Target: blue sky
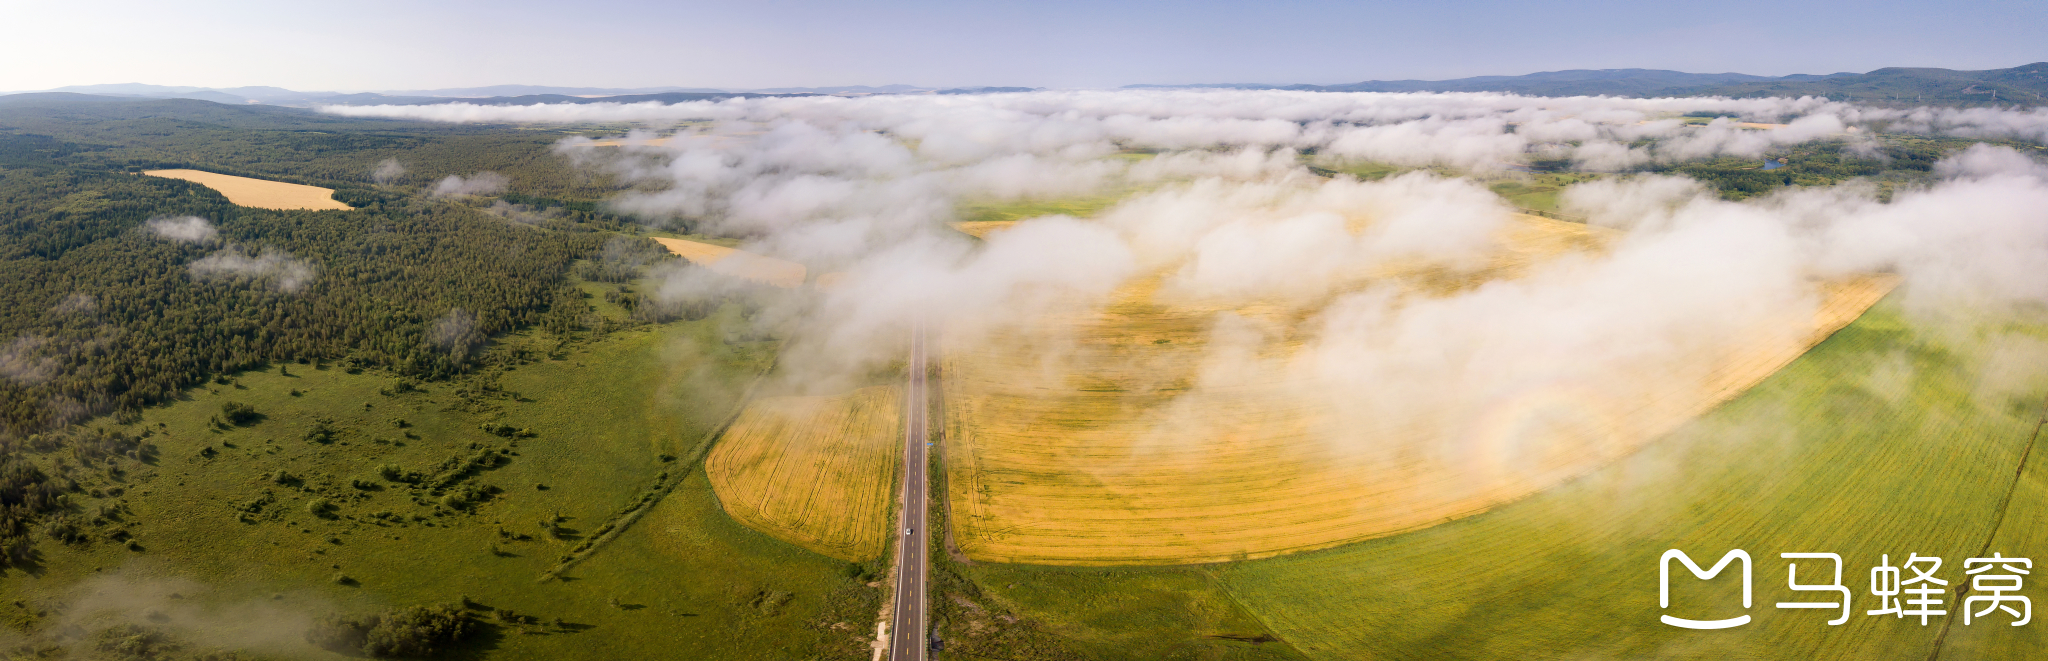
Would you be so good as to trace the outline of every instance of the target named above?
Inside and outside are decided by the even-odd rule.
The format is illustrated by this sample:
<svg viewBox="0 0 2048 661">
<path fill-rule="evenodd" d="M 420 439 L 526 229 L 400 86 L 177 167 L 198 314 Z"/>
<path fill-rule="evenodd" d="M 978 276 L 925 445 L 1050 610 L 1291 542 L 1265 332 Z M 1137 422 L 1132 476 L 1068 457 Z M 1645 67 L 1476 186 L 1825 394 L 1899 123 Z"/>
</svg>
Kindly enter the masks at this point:
<svg viewBox="0 0 2048 661">
<path fill-rule="evenodd" d="M 731 88 L 879 84 L 1107 87 L 1133 83 L 1253 82 L 1330 84 L 1372 79 L 1443 78 L 1577 68 L 1651 68 L 1774 75 L 1868 70 L 1889 65 L 1995 69 L 2048 59 L 2048 2 L 1669 3 L 1665 2 L 1351 2 L 1284 0 L 1260 2 L 1009 2 L 631 1 L 417 1 L 301 2 L 206 0 L 185 3 L 73 0 L 0 4 L 0 17 L 11 29 L 0 50 L 0 91 L 125 82 L 204 86 L 272 85 L 305 90 L 388 90 L 516 83 L 624 87 L 671 85 Z"/>
</svg>

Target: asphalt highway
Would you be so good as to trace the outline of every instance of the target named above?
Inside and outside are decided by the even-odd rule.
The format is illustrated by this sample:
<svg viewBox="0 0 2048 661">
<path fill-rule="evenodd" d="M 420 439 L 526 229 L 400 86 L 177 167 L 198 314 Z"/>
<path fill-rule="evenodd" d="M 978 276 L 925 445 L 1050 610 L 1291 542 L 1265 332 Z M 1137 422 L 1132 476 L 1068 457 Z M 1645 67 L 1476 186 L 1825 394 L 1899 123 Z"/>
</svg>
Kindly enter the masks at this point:
<svg viewBox="0 0 2048 661">
<path fill-rule="evenodd" d="M 899 519 L 907 532 L 899 533 L 893 615 L 889 639 L 889 661 L 924 661 L 928 645 L 926 632 L 927 550 L 927 435 L 926 354 L 924 329 L 921 323 L 913 328 L 906 401 L 902 511 Z"/>
</svg>

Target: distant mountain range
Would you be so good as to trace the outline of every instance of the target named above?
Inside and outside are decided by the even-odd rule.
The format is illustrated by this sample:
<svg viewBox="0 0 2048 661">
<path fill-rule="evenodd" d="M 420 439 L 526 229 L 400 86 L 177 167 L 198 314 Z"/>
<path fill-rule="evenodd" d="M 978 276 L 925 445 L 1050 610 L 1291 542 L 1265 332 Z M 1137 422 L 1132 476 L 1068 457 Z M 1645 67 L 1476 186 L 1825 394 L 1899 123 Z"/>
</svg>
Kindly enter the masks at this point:
<svg viewBox="0 0 2048 661">
<path fill-rule="evenodd" d="M 303 92 L 274 87 L 204 88 L 125 83 L 75 86 L 14 94 L 83 94 L 112 97 L 164 99 L 194 99 L 226 104 L 255 104 L 306 107 L 333 105 L 424 105 L 459 101 L 483 105 L 515 105 L 610 102 L 625 103 L 650 102 L 672 103 L 721 98 L 771 96 L 905 94 L 976 94 L 1032 91 L 1038 88 L 1016 87 L 929 88 L 907 85 L 769 88 L 754 90 L 731 90 L 673 87 L 630 88 L 564 87 L 524 85 L 499 85 L 482 87 L 351 93 L 313 91 Z"/>
<path fill-rule="evenodd" d="M 1265 89 L 1341 92 L 1499 92 L 1538 96 L 1728 96 L 1732 97 L 1817 96 L 1876 105 L 2048 106 L 2048 61 L 2006 69 L 1967 71 L 1931 68 L 1885 68 L 1865 73 L 1801 74 L 1773 77 L 1733 73 L 1697 73 L 1644 69 L 1567 70 L 1512 76 L 1487 76 L 1435 81 L 1412 80 L 1370 81 L 1337 85 L 1288 85 L 1245 83 L 1177 85 L 1128 85 L 1125 89 L 1200 88 Z M 1025 87 L 928 88 L 908 85 L 770 88 L 747 90 L 672 87 L 614 88 L 513 85 L 372 93 L 303 92 L 274 87 L 199 88 L 128 83 L 63 87 L 44 91 L 126 97 L 197 99 L 229 104 L 260 104 L 306 107 L 326 105 L 418 105 L 460 101 L 488 105 L 521 105 L 541 103 L 642 102 L 672 103 L 707 99 L 777 95 L 974 94 L 1034 91 Z"/>
<path fill-rule="evenodd" d="M 876 94 L 983 93 L 1003 91 L 1028 91 L 1032 88 L 1000 88 L 942 89 L 907 85 L 772 88 L 755 90 L 731 90 L 675 87 L 617 88 L 502 85 L 482 87 L 352 93 L 317 91 L 304 92 L 274 87 L 207 88 L 124 83 L 70 86 L 24 93 L 70 93 L 120 97 L 197 99 L 229 104 L 255 104 L 297 106 L 342 105 L 408 105 L 446 103 L 455 100 L 491 105 L 516 105 L 542 103 L 635 102 L 656 101 L 667 103 L 715 98 L 773 95 L 859 95 Z"/>
<path fill-rule="evenodd" d="M 1209 84 L 1185 85 L 1130 85 L 1125 88 L 1201 88 L 1268 89 L 1344 92 L 1499 92 L 1538 96 L 1582 96 L 1601 95 L 1631 97 L 1676 96 L 1825 96 L 1832 99 L 1883 105 L 2048 105 L 2048 61 L 2006 69 L 1967 71 L 1931 68 L 1885 68 L 1866 73 L 1800 74 L 1772 77 L 1733 73 L 1708 74 L 1642 69 L 1567 70 L 1515 76 L 1485 76 L 1439 81 L 1406 80 L 1374 81 L 1335 85 Z"/>
</svg>

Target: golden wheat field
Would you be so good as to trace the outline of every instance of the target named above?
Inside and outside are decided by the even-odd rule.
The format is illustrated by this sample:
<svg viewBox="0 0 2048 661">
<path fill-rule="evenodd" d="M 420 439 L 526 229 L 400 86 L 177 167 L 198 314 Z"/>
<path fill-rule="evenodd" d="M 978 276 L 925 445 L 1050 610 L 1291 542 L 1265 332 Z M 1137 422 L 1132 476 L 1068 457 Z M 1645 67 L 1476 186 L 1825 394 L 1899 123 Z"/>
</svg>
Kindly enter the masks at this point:
<svg viewBox="0 0 2048 661">
<path fill-rule="evenodd" d="M 672 138 L 667 137 L 628 141 L 622 138 L 614 138 L 593 140 L 587 143 L 582 143 L 583 146 L 598 147 L 642 146 L 653 147 L 666 147 L 672 142 Z"/>
<path fill-rule="evenodd" d="M 827 272 L 819 275 L 813 284 L 813 286 L 820 290 L 828 290 L 836 288 L 843 285 L 849 276 L 844 272 Z"/>
<path fill-rule="evenodd" d="M 797 263 L 768 257 L 732 248 L 683 239 L 654 238 L 672 253 L 717 272 L 770 284 L 778 287 L 793 288 L 801 286 L 806 278 L 806 267 Z"/>
<path fill-rule="evenodd" d="M 888 542 L 894 485 L 900 472 L 901 389 L 896 386 L 870 386 L 837 396 L 765 397 L 750 403 L 708 456 L 705 466 L 715 492 L 727 513 L 747 526 L 822 554 L 854 562 L 878 558 Z"/>
<path fill-rule="evenodd" d="M 1655 363 L 1667 369 L 1609 376 L 1594 384 L 1538 382 L 1456 410 L 1395 411 L 1356 409 L 1325 394 L 1299 371 L 1255 368 L 1222 382 L 1201 382 L 1210 329 L 1226 313 L 1269 334 L 1246 358 L 1253 364 L 1282 364 L 1301 351 L 1318 304 L 1211 305 L 1161 295 L 1163 272 L 1124 284 L 1105 305 L 944 344 L 948 499 L 959 548 L 972 559 L 1033 564 L 1089 565 L 1198 563 L 1264 557 L 1331 546 L 1433 526 L 1531 495 L 1624 456 L 1760 381 L 1857 316 L 1893 287 L 1890 277 L 1866 277 L 1816 284 L 1820 312 L 1803 328 L 1762 330 L 1716 351 Z M 1360 275 L 1360 283 L 1395 281 L 1411 296 L 1433 296 L 1519 275 L 1531 264 L 1573 252 L 1601 252 L 1615 235 L 1603 229 L 1523 215 L 1498 236 L 1504 247 L 1483 267 L 1456 273 L 1410 264 L 1382 264 Z M 1003 224 L 960 226 L 960 230 L 983 237 Z M 1386 383 L 1390 393 L 1408 384 Z"/>
<path fill-rule="evenodd" d="M 333 199 L 334 190 L 326 188 L 228 175 L 187 169 L 144 171 L 145 175 L 184 180 L 204 185 L 221 193 L 231 202 L 239 206 L 281 210 L 346 210 L 354 208 Z"/>
</svg>

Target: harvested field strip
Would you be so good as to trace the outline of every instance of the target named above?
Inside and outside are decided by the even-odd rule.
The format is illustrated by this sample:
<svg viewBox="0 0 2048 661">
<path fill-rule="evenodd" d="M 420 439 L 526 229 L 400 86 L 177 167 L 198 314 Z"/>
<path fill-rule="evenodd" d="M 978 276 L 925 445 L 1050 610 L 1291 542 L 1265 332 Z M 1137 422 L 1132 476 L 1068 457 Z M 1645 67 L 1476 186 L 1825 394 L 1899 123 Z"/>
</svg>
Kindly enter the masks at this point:
<svg viewBox="0 0 2048 661">
<path fill-rule="evenodd" d="M 979 238 L 985 238 L 995 232 L 1003 230 L 1015 225 L 1016 221 L 1012 220 L 998 220 L 994 221 L 963 221 L 950 223 L 951 227 L 963 233 Z"/>
<path fill-rule="evenodd" d="M 597 147 L 643 146 L 650 147 L 667 147 L 672 141 L 672 137 L 664 137 L 639 140 L 629 140 L 621 138 L 601 139 L 582 144 L 582 146 Z"/>
<path fill-rule="evenodd" d="M 751 403 L 715 447 L 705 463 L 712 485 L 727 512 L 747 526 L 822 554 L 857 562 L 880 557 L 888 540 L 893 490 L 900 466 L 901 389 L 895 386 L 872 386 L 834 397 L 767 397 Z"/>
<path fill-rule="evenodd" d="M 722 246 L 682 239 L 654 238 L 672 253 L 717 272 L 766 283 L 783 288 L 793 288 L 803 285 L 807 271 L 803 265 Z"/>
<path fill-rule="evenodd" d="M 331 198 L 335 191 L 326 188 L 185 169 L 144 171 L 144 175 L 184 180 L 200 184 L 219 192 L 234 204 L 246 207 L 282 210 L 346 210 L 354 208 Z"/>
<path fill-rule="evenodd" d="M 1921 334 L 1905 325 L 1898 305 L 1883 303 L 1754 388 L 1637 453 L 1568 484 L 1484 515 L 1396 537 L 1234 566 L 1217 573 L 1236 598 L 1305 655 L 1319 659 L 1704 658 L 1789 659 L 1842 658 L 1927 659 L 1939 627 L 1862 614 L 1875 603 L 1862 587 L 1882 555 L 1927 554 L 1947 558 L 1939 576 L 1957 584 L 1963 559 L 1990 552 L 2037 558 L 2048 532 L 2038 525 L 2009 525 L 2048 516 L 2048 479 L 2036 467 L 2022 474 L 2003 527 L 1989 548 L 1984 547 L 2048 390 L 2048 369 L 2035 362 L 2001 392 L 1986 391 L 1987 372 L 2004 360 L 1984 345 L 2022 334 L 2039 348 L 2048 326 Z M 1745 548 L 1755 559 L 1754 623 L 1719 633 L 1705 646 L 1697 633 L 1660 624 L 1656 570 L 1659 555 L 1674 547 L 1699 558 Z M 1770 603 L 1802 600 L 1786 587 L 1784 552 L 1834 552 L 1844 556 L 1844 582 L 1855 590 L 1855 616 L 1835 627 L 1820 613 L 1772 609 Z M 2048 641 L 2042 630 L 1998 621 L 1952 626 L 1942 658 L 2001 658 Z M 1729 585 L 1674 586 L 1673 605 L 1738 610 L 1740 594 Z"/>
<path fill-rule="evenodd" d="M 1856 278 L 1817 287 L 1823 303 L 1807 328 L 1763 329 L 1712 354 L 1676 357 L 1683 379 L 1659 369 L 1586 383 L 1538 382 L 1469 410 L 1416 412 L 1396 418 L 1373 418 L 1320 395 L 1318 385 L 1294 371 L 1258 370 L 1222 384 L 1194 384 L 1207 330 L 1225 312 L 1271 329 L 1277 339 L 1258 348 L 1261 359 L 1283 362 L 1302 347 L 1301 321 L 1316 310 L 1268 305 L 1229 307 L 1156 303 L 1159 277 L 1131 282 L 1101 308 L 1048 319 L 947 349 L 949 501 L 961 550 L 973 559 L 1038 564 L 1169 564 L 1255 558 L 1321 548 L 1433 526 L 1512 502 L 1610 463 L 1748 389 L 1860 314 L 1895 284 L 1887 277 Z M 1610 235 L 1582 226 L 1524 215 L 1503 234 L 1509 248 L 1475 273 L 1440 274 L 1381 265 L 1371 278 L 1400 278 L 1417 295 L 1463 290 L 1565 252 L 1601 250 Z"/>
</svg>

